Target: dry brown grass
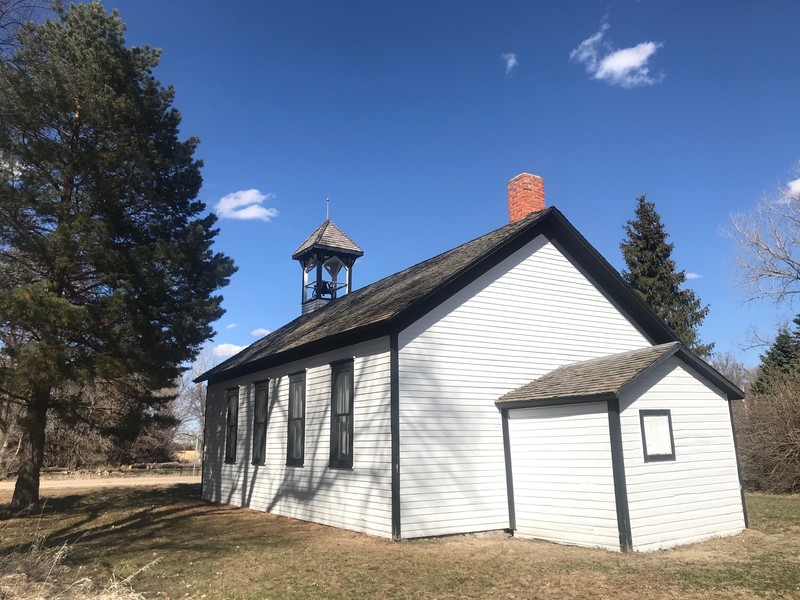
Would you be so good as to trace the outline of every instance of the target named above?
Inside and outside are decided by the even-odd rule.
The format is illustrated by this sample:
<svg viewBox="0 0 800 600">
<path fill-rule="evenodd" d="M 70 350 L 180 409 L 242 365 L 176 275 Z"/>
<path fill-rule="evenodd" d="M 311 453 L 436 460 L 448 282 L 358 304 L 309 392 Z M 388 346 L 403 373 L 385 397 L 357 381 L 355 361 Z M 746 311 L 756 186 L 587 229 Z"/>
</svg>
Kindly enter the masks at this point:
<svg viewBox="0 0 800 600">
<path fill-rule="evenodd" d="M 630 555 L 494 536 L 465 536 L 397 543 L 253 511 L 201 503 L 197 485 L 180 485 L 167 488 L 52 492 L 40 516 L 4 518 L 0 523 L 0 557 L 46 536 L 45 548 L 58 549 L 66 543 L 70 549 L 57 579 L 68 582 L 87 577 L 96 582 L 124 578 L 157 559 L 161 560 L 132 582 L 145 598 L 432 598 L 441 599 L 474 598 L 514 599 L 535 598 L 639 599 L 682 598 L 800 598 L 800 497 L 753 496 L 749 499 L 752 529 L 741 535 L 668 551 Z"/>
</svg>

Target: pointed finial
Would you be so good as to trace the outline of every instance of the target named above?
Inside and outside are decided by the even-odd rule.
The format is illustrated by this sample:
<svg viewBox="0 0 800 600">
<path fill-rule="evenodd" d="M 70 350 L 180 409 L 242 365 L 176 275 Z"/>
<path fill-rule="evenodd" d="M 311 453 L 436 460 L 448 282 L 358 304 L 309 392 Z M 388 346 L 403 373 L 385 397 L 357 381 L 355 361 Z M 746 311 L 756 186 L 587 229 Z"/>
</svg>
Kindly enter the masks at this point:
<svg viewBox="0 0 800 600">
<path fill-rule="evenodd" d="M 330 212 L 330 197 L 326 198 L 326 220 L 329 220 Z"/>
</svg>

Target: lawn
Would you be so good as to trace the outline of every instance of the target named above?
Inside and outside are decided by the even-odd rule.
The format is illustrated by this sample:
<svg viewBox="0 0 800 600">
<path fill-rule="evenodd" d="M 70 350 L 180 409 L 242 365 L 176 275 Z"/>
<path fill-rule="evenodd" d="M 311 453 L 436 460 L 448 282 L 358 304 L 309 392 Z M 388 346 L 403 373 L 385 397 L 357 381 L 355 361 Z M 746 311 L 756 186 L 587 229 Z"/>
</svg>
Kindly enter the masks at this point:
<svg viewBox="0 0 800 600">
<path fill-rule="evenodd" d="M 185 484 L 162 488 L 47 491 L 47 501 L 42 511 L 26 518 L 6 515 L 0 521 L 0 565 L 14 550 L 27 549 L 39 537 L 45 537 L 44 548 L 68 548 L 62 566 L 49 576 L 60 585 L 87 577 L 102 587 L 114 578 L 120 580 L 150 565 L 131 580 L 132 587 L 146 598 L 432 598 L 442 599 L 473 598 L 513 599 L 532 598 L 613 598 L 617 600 L 663 598 L 800 598 L 800 497 L 748 496 L 751 528 L 741 535 L 672 550 L 643 554 L 622 554 L 510 538 L 504 535 L 462 536 L 397 543 L 244 509 L 207 504 L 199 500 L 199 486 Z M 0 493 L 0 503 L 8 503 L 9 495 Z"/>
</svg>

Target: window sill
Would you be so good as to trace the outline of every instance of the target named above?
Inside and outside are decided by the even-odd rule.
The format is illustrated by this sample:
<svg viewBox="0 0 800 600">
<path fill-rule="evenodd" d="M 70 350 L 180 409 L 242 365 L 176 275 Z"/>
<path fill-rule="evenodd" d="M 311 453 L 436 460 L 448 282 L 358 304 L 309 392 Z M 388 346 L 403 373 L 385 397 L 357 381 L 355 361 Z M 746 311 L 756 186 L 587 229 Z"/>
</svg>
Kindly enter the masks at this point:
<svg viewBox="0 0 800 600">
<path fill-rule="evenodd" d="M 674 454 L 669 455 L 649 455 L 645 457 L 644 461 L 645 463 L 662 462 L 675 462 L 676 458 Z"/>
</svg>

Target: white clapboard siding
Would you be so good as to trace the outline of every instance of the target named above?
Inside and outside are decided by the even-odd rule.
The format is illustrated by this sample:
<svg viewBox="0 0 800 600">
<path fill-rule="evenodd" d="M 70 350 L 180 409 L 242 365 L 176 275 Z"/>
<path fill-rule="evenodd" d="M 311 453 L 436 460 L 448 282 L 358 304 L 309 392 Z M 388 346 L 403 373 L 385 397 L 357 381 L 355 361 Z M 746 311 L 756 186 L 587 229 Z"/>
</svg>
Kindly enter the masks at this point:
<svg viewBox="0 0 800 600">
<path fill-rule="evenodd" d="M 542 539 L 562 543 L 619 550 L 619 541 L 607 409 L 606 403 L 572 405 L 509 410 L 509 432 L 517 530 L 515 536 Z"/>
<path fill-rule="evenodd" d="M 674 356 L 634 383 L 621 399 L 621 422 L 626 478 L 633 545 L 635 550 L 653 550 L 736 533 L 745 527 L 728 402 L 715 388 Z M 644 462 L 639 412 L 642 409 L 670 409 L 676 456 L 674 461 Z"/>
<path fill-rule="evenodd" d="M 401 486 L 401 526 L 403 538 L 507 528 L 509 524 L 500 415 L 493 402 L 501 395 L 565 364 L 647 346 L 649 341 L 543 236 L 538 237 L 399 334 Z M 435 519 L 421 508 L 434 501 L 441 508 Z M 443 455 L 451 457 L 445 468 L 440 460 Z M 479 472 L 483 477 L 479 482 L 475 476 Z"/>
<path fill-rule="evenodd" d="M 388 337 L 351 347 L 209 387 L 208 415 L 203 497 L 212 501 L 232 504 L 384 537 L 391 537 L 390 359 Z M 354 357 L 354 461 L 352 470 L 329 469 L 331 399 L 330 362 Z M 306 372 L 305 458 L 303 467 L 286 467 L 289 374 L 302 370 Z M 269 379 L 268 421 L 265 465 L 251 465 L 254 381 Z M 240 390 L 237 464 L 224 464 L 225 432 L 225 388 L 239 385 Z"/>
</svg>

